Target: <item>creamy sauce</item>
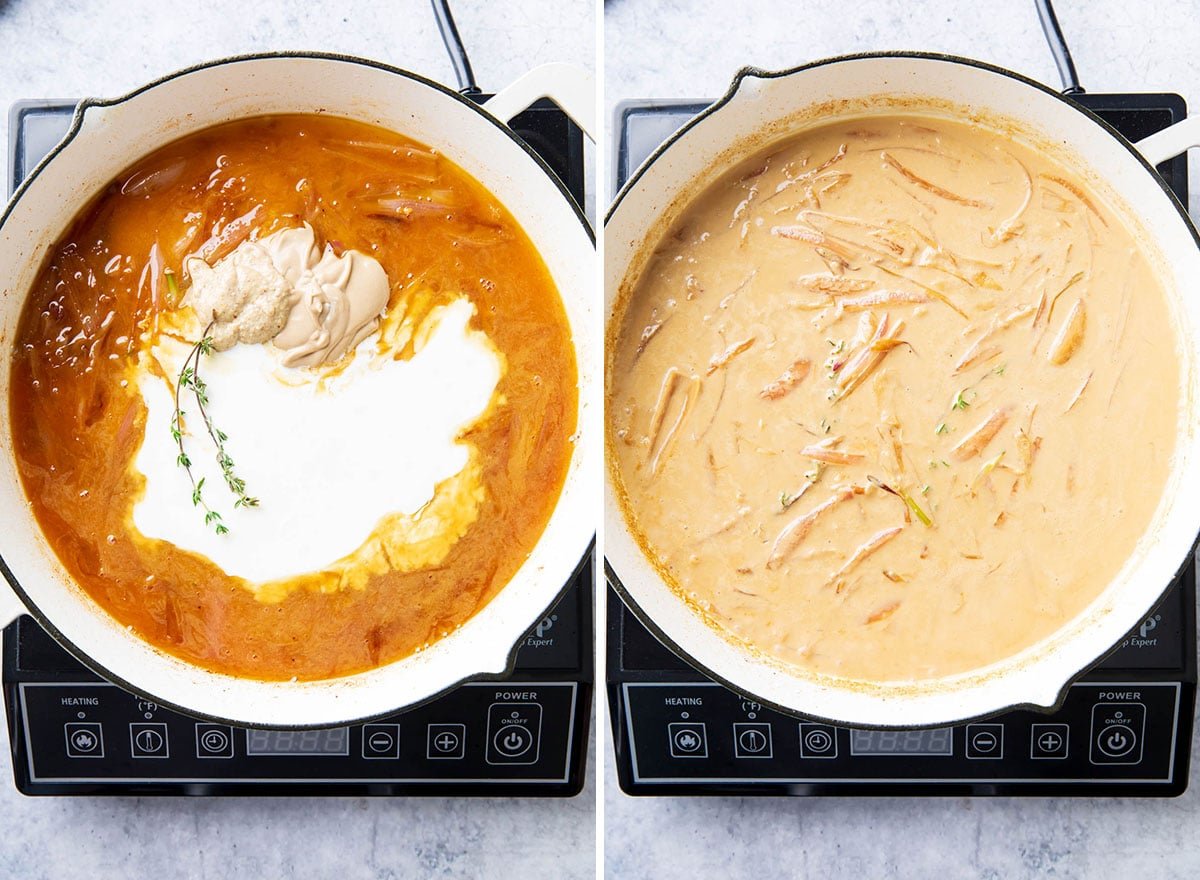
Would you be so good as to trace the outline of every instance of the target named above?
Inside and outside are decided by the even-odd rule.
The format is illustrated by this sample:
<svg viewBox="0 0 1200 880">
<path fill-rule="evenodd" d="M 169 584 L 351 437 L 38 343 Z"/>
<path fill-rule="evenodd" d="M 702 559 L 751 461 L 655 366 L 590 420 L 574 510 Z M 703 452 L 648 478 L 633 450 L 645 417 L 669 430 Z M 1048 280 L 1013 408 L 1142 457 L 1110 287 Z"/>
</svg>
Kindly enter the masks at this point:
<svg viewBox="0 0 1200 880">
<path fill-rule="evenodd" d="M 1102 591 L 1132 551 L 1160 500 L 1173 451 L 1179 401 L 1176 343 L 1161 282 L 1121 220 L 1078 176 L 1016 139 L 944 119 L 882 114 L 816 128 L 740 164 L 688 205 L 662 240 L 630 295 L 611 357 L 609 415 L 611 461 L 646 552 L 673 585 L 723 633 L 800 668 L 867 681 L 933 678 L 982 667 L 1017 653 L 1063 626 Z"/>
<path fill-rule="evenodd" d="M 486 412 L 501 374 L 501 361 L 483 333 L 468 328 L 475 308 L 462 297 L 430 317 L 429 338 L 408 361 L 374 356 L 375 340 L 365 340 L 348 366 L 331 377 L 283 368 L 269 346 L 239 344 L 202 361 L 212 418 L 230 436 L 227 449 L 260 505 L 235 508 L 192 406 L 187 435 L 195 476 L 206 481 L 207 497 L 219 508 L 230 532 L 218 535 L 187 501 L 192 491 L 188 475 L 176 462 L 178 451 L 169 429 L 175 406 L 170 378 L 176 377 L 192 347 L 166 335 L 140 364 L 136 380 L 147 410 L 141 448 L 132 466 L 145 481 L 145 491 L 133 509 L 133 524 L 141 534 L 205 556 L 227 573 L 255 586 L 325 570 L 351 555 L 365 566 L 378 546 L 367 542 L 386 516 L 405 513 L 403 533 L 392 538 L 399 545 L 414 537 L 416 521 L 411 517 L 431 502 L 436 490 L 460 493 L 467 501 L 481 486 L 478 473 L 464 484 L 450 480 L 466 468 L 472 449 L 459 436 Z M 478 504 L 464 503 L 453 519 L 443 519 L 423 537 L 439 539 L 439 552 L 423 564 L 437 564 L 478 513 Z M 264 595 L 277 600 L 286 590 L 282 583 Z"/>
<path fill-rule="evenodd" d="M 207 327 L 215 349 L 222 352 L 238 342 L 252 344 L 270 342 L 285 353 L 281 363 L 289 367 L 314 367 L 339 360 L 378 327 L 380 314 L 389 302 L 388 277 L 377 260 L 354 249 L 337 254 L 331 242 L 319 248 L 311 225 L 307 223 L 243 242 L 213 266 L 197 256 L 184 262 L 192 283 L 184 301 L 195 310 L 201 331 Z"/>
<path fill-rule="evenodd" d="M 336 678 L 396 661 L 435 643 L 481 610 L 526 562 L 554 509 L 572 454 L 578 402 L 571 328 L 549 271 L 516 220 L 484 187 L 438 152 L 395 132 L 327 115 L 284 115 L 249 119 L 194 132 L 147 155 L 89 200 L 55 243 L 25 299 L 13 342 L 8 428 L 25 495 L 50 546 L 76 583 L 124 628 L 185 661 L 223 673 L 272 680 Z M 182 347 L 202 339 L 204 311 L 230 333 L 200 360 L 215 426 L 258 508 L 235 507 L 193 399 L 182 398 L 189 456 L 205 480 L 204 501 L 229 525 L 227 535 L 208 530 L 172 446 L 169 394 Z"/>
</svg>

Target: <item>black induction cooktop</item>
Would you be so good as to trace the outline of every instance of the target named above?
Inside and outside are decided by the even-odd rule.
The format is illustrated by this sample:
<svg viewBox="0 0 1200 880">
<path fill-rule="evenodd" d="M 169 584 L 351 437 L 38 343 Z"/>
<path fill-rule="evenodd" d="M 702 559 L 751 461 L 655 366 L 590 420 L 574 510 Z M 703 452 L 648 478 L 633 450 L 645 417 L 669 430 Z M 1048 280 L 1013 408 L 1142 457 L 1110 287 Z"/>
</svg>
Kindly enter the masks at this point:
<svg viewBox="0 0 1200 880">
<path fill-rule="evenodd" d="M 1165 595 L 1158 608 L 1070 688 L 1062 705 L 1053 712 L 1013 711 L 972 723 L 925 730 L 866 730 L 815 722 L 775 711 L 708 679 L 656 639 L 624 604 L 615 589 L 608 589 L 607 688 L 621 789 L 635 795 L 953 795 L 1069 795 L 1174 796 L 1187 788 L 1196 690 L 1196 567 L 1194 559 Z M 704 101 L 631 101 L 618 106 L 614 176 L 618 187 L 663 140 L 709 103 Z M 1135 141 L 1186 117 L 1185 101 L 1175 94 L 1081 94 L 1071 96 Z M 1176 194 L 1187 203 L 1187 161 L 1181 156 L 1158 167 Z"/>
<path fill-rule="evenodd" d="M 31 617 L 22 617 L 5 629 L 3 639 L 3 685 L 16 787 L 28 795 L 154 794 L 159 795 L 452 795 L 571 796 L 584 786 L 593 679 L 593 565 L 590 551 L 555 606 L 522 640 L 513 672 L 502 680 L 467 684 L 429 702 L 368 723 L 307 731 L 246 729 L 202 721 L 158 706 L 151 700 L 102 680 L 57 645 Z M 582 133 L 557 106 L 543 100 L 511 121 L 512 127 L 546 162 L 582 206 L 585 188 Z M 75 101 L 25 101 L 14 105 L 10 115 L 10 192 L 68 130 Z"/>
</svg>

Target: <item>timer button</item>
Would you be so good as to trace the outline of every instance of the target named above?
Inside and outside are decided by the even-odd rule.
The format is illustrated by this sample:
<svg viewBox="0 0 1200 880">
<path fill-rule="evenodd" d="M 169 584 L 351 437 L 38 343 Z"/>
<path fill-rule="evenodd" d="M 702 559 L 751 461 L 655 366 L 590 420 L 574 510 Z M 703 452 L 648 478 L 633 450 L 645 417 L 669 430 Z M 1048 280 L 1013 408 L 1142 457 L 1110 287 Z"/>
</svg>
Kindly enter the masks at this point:
<svg viewBox="0 0 1200 880">
<path fill-rule="evenodd" d="M 195 727 L 196 747 L 196 754 L 198 758 L 207 759 L 230 759 L 234 757 L 232 729 L 227 726 L 208 723 L 196 723 Z"/>
<path fill-rule="evenodd" d="M 838 756 L 836 729 L 830 725 L 811 723 L 800 723 L 800 750 L 802 758 L 833 759 Z"/>
</svg>

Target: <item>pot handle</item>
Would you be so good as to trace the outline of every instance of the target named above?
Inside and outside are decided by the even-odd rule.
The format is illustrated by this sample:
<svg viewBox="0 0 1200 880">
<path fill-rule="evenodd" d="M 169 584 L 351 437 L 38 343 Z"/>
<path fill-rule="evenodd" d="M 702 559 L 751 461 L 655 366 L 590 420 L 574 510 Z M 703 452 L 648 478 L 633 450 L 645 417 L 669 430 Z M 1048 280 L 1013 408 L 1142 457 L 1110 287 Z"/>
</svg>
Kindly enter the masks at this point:
<svg viewBox="0 0 1200 880">
<path fill-rule="evenodd" d="M 486 101 L 482 107 L 504 124 L 541 98 L 550 98 L 579 126 L 590 140 L 596 143 L 596 87 L 594 78 L 586 71 L 574 65 L 560 62 L 547 64 L 534 68 Z"/>
<path fill-rule="evenodd" d="M 1200 146 L 1200 115 L 1186 118 L 1169 127 L 1138 141 L 1134 146 L 1152 166 L 1156 166 L 1185 152 L 1190 148 Z"/>
</svg>

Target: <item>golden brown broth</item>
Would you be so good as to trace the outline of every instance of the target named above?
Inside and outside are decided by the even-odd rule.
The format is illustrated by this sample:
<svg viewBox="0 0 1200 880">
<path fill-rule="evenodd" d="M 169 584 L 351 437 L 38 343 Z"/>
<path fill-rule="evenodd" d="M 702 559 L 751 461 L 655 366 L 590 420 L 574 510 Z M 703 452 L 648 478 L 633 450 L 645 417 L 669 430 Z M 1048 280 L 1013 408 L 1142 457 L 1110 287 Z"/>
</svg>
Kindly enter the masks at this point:
<svg viewBox="0 0 1200 880">
<path fill-rule="evenodd" d="M 1161 282 L 1118 217 L 1076 177 L 1054 161 L 1011 138 L 948 120 L 897 116 L 867 117 L 813 129 L 740 164 L 685 207 L 635 283 L 610 360 L 609 449 L 631 521 L 652 561 L 721 631 L 800 668 L 869 681 L 930 678 L 980 668 L 1031 646 L 1081 612 L 1112 579 L 1146 529 L 1163 491 L 1174 446 L 1179 400 L 1176 343 Z M 927 527 L 904 499 L 879 487 L 871 478 L 910 498 L 932 524 Z"/>
<path fill-rule="evenodd" d="M 515 220 L 485 189 L 445 158 L 406 137 L 355 121 L 317 116 L 274 116 L 241 121 L 198 132 L 164 147 L 125 172 L 84 209 L 52 250 L 25 304 L 16 337 L 10 410 L 17 465 L 36 518 L 66 569 L 103 608 L 154 645 L 208 669 L 262 679 L 319 679 L 354 673 L 407 656 L 462 624 L 494 596 L 522 564 L 543 530 L 565 480 L 576 416 L 576 365 L 565 312 L 545 265 Z M 180 273 L 184 256 L 200 250 L 211 261 L 235 247 L 238 239 L 218 234 L 253 211 L 246 228 L 264 234 L 307 219 L 322 239 L 378 258 L 392 282 L 390 309 L 407 308 L 414 318 L 462 293 L 477 306 L 471 327 L 485 331 L 505 358 L 506 370 L 496 390 L 505 402 L 467 433 L 483 460 L 486 498 L 478 520 L 436 569 L 373 577 L 365 590 L 326 594 L 299 589 L 279 604 L 264 604 L 207 560 L 166 543 L 130 539 L 132 508 L 142 481 L 130 465 L 140 443 L 146 411 L 134 386 L 121 387 L 141 334 L 172 304 L 162 266 Z M 433 213 L 420 207 L 405 219 L 397 219 L 395 198 L 417 197 L 447 206 Z"/>
</svg>

